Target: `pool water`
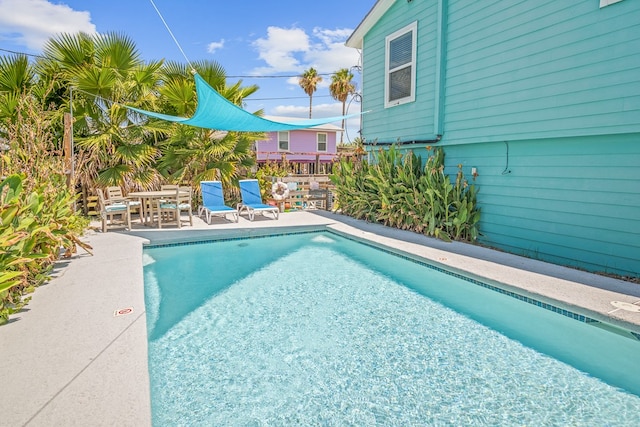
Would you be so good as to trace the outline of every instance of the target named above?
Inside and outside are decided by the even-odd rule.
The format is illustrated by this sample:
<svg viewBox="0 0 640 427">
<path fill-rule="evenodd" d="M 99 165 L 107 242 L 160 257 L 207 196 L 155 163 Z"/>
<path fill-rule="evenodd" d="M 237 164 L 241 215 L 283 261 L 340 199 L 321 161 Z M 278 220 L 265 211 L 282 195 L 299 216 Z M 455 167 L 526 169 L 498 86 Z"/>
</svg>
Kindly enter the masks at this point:
<svg viewBox="0 0 640 427">
<path fill-rule="evenodd" d="M 145 249 L 145 292 L 149 338 L 149 360 L 153 424 L 158 426 L 179 425 L 271 426 L 290 425 L 362 426 L 369 425 L 595 425 L 636 426 L 640 420 L 640 341 L 539 307 L 449 274 L 330 233 L 305 233 L 272 237 Z"/>
</svg>

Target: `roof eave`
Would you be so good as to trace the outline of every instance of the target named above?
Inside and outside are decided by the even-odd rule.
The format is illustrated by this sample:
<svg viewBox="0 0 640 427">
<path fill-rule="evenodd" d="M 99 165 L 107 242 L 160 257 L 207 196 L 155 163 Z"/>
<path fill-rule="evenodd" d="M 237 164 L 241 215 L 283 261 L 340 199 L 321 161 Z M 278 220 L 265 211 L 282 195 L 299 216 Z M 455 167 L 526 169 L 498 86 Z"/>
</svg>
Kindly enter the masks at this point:
<svg viewBox="0 0 640 427">
<path fill-rule="evenodd" d="M 362 21 L 347 40 L 345 43 L 346 46 L 358 49 L 362 49 L 364 37 L 369 31 L 395 2 L 397 0 L 378 0 Z"/>
</svg>

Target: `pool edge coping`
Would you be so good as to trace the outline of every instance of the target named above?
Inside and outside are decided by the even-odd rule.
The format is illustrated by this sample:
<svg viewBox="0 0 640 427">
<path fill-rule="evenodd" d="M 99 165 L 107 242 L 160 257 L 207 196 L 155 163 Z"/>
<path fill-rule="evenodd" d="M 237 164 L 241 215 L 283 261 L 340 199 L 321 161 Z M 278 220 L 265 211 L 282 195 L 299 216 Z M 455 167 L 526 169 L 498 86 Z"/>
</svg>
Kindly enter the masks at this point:
<svg viewBox="0 0 640 427">
<path fill-rule="evenodd" d="M 599 311 L 591 309 L 524 288 L 475 273 L 469 269 L 461 269 L 424 256 L 415 254 L 407 250 L 397 248 L 370 238 L 370 235 L 356 235 L 353 231 L 336 228 L 333 223 L 323 225 L 301 226 L 234 230 L 226 236 L 210 237 L 206 239 L 200 238 L 193 238 L 159 242 L 155 243 L 151 242 L 143 244 L 143 249 L 148 249 L 188 245 L 213 243 L 223 241 L 275 237 L 279 236 L 323 232 L 333 233 L 347 239 L 361 243 L 400 257 L 419 263 L 424 266 L 459 278 L 474 284 L 573 319 L 585 323 L 594 325 L 599 324 L 606 329 L 612 329 L 613 333 L 617 332 L 628 338 L 640 341 L 640 325 L 635 324 Z"/>
</svg>

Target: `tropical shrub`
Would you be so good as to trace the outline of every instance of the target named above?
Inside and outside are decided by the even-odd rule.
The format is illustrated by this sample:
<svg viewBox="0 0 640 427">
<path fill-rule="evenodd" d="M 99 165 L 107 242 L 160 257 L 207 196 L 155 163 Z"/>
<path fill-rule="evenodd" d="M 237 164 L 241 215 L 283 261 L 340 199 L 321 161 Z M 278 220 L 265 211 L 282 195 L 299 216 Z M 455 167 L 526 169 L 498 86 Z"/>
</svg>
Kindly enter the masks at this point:
<svg viewBox="0 0 640 427">
<path fill-rule="evenodd" d="M 7 150 L 1 155 L 2 171 L 9 175 L 0 182 L 0 323 L 6 322 L 10 314 L 20 309 L 30 298 L 24 296 L 49 278 L 48 274 L 54 262 L 62 254 L 69 256 L 76 250 L 76 245 L 91 249 L 77 238 L 88 225 L 88 220 L 75 214 L 73 210 L 76 195 L 68 188 L 64 159 L 56 130 L 63 119 L 58 109 L 47 109 L 45 101 L 31 93 L 16 94 L 15 109 L 12 115 L 0 121 L 0 126 L 8 144 Z"/>
<path fill-rule="evenodd" d="M 67 191 L 63 190 L 50 200 L 46 198 L 45 184 L 30 193 L 23 190 L 24 174 L 13 174 L 0 182 L 0 325 L 8 320 L 9 315 L 21 309 L 30 299 L 22 297 L 50 278 L 49 273 L 54 262 L 59 258 L 61 251 L 67 256 L 74 252 L 77 244 L 89 250 L 89 246 L 80 241 L 76 235 L 88 225 L 87 221 L 73 214 L 72 210 L 73 196 Z"/>
<path fill-rule="evenodd" d="M 391 227 L 418 232 L 447 241 L 454 240 L 476 241 L 478 234 L 478 222 L 480 218 L 480 211 L 477 207 L 476 198 L 477 191 L 474 185 L 469 185 L 463 174 L 462 165 L 458 165 L 458 170 L 453 183 L 450 176 L 444 173 L 444 152 L 442 148 L 428 149 L 429 156 L 423 168 L 420 157 L 411 152 L 403 156 L 394 145 L 387 150 L 380 149 L 373 162 L 353 163 L 346 159 L 342 159 L 334 170 L 331 180 L 336 186 L 335 206 L 344 214 L 372 222 L 379 222 Z"/>
</svg>

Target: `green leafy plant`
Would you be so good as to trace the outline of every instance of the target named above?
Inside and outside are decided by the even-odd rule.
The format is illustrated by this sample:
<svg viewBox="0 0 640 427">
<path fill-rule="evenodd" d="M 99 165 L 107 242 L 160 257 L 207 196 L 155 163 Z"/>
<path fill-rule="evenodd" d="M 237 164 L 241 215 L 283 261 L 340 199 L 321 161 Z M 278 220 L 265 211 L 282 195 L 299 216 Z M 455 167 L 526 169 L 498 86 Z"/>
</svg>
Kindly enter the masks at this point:
<svg viewBox="0 0 640 427">
<path fill-rule="evenodd" d="M 73 198 L 68 192 L 62 191 L 52 200 L 46 201 L 44 186 L 30 192 L 25 192 L 23 186 L 25 175 L 15 174 L 8 177 L 0 184 L 0 323 L 6 322 L 10 314 L 22 308 L 29 299 L 22 297 L 27 293 L 32 292 L 35 288 L 49 279 L 49 273 L 54 262 L 59 258 L 61 251 L 68 255 L 75 251 L 75 246 L 79 245 L 89 251 L 90 247 L 78 239 L 75 229 L 84 229 L 89 223 L 70 212 Z"/>
<path fill-rule="evenodd" d="M 477 191 L 474 185 L 469 185 L 462 171 L 462 165 L 458 165 L 458 169 L 453 183 L 450 176 L 444 173 L 444 152 L 442 148 L 428 149 L 429 156 L 423 168 L 421 158 L 410 151 L 403 156 L 393 144 L 388 150 L 380 150 L 376 153 L 375 162 L 352 163 L 344 158 L 339 162 L 331 179 L 336 187 L 335 205 L 345 214 L 372 222 L 379 222 L 392 227 L 418 232 L 447 241 L 454 240 L 476 241 L 478 234 L 478 225 L 480 214 L 476 199 Z"/>
<path fill-rule="evenodd" d="M 0 121 L 0 126 L 8 143 L 8 148 L 2 156 L 2 170 L 9 175 L 0 182 L 0 323 L 7 321 L 10 314 L 20 309 L 29 299 L 26 295 L 48 279 L 53 263 L 62 256 L 70 256 L 78 245 L 90 251 L 91 248 L 78 239 L 90 221 L 74 213 L 73 208 L 76 197 L 68 185 L 58 130 L 62 117 L 58 110 L 46 108 L 47 102 L 30 92 L 21 92 L 16 99 L 16 108 L 11 116 Z"/>
<path fill-rule="evenodd" d="M 272 184 L 271 177 L 284 177 L 288 175 L 288 164 L 285 158 L 283 164 L 272 162 L 268 162 L 263 165 L 257 170 L 255 175 L 259 182 L 262 199 L 265 200 L 271 198 Z"/>
</svg>

